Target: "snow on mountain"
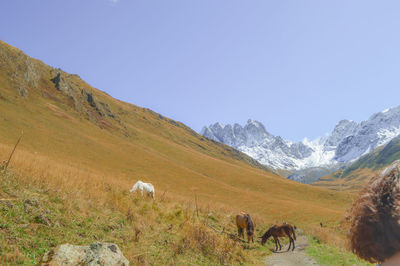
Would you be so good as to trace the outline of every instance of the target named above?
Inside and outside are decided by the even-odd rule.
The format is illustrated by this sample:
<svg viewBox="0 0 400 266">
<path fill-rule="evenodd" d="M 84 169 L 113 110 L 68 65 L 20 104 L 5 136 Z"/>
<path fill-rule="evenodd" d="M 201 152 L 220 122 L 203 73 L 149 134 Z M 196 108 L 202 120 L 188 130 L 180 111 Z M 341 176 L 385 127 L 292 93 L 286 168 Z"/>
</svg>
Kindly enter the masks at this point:
<svg viewBox="0 0 400 266">
<path fill-rule="evenodd" d="M 362 122 L 355 127 L 354 133 L 349 135 L 340 142 L 337 146 L 334 159 L 339 162 L 345 162 L 354 160 L 371 151 L 375 148 L 387 144 L 392 139 L 400 134 L 400 106 L 388 109 L 373 115 L 367 120 Z"/>
<path fill-rule="evenodd" d="M 263 164 L 276 169 L 299 170 L 314 167 L 332 167 L 332 165 L 344 163 L 355 160 L 379 146 L 384 145 L 392 139 L 400 134 L 400 106 L 388 109 L 373 115 L 367 120 L 360 123 L 348 120 L 342 120 L 337 124 L 332 132 L 329 136 L 315 139 L 310 141 L 306 139 L 299 142 L 294 142 L 285 140 L 279 136 L 274 136 L 266 130 L 263 124 L 257 121 L 249 119 L 244 127 L 236 123 L 233 125 L 224 125 L 219 122 L 209 126 L 204 127 L 201 132 L 204 137 L 227 144 L 249 155 Z"/>
</svg>

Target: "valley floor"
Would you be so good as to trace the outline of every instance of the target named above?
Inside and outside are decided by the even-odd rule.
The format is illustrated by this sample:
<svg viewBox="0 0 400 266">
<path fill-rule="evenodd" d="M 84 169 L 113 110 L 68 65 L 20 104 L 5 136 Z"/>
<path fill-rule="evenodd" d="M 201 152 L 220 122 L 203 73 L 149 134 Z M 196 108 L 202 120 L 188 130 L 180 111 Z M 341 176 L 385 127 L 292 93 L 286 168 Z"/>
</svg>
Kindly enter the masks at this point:
<svg viewBox="0 0 400 266">
<path fill-rule="evenodd" d="M 0 264 L 10 264 L 34 265 L 40 262 L 43 254 L 62 244 L 86 245 L 101 242 L 109 242 L 118 245 L 125 256 L 134 265 L 217 265 L 221 264 L 238 265 L 263 265 L 266 256 L 271 255 L 274 244 L 270 239 L 264 248 L 258 243 L 250 244 L 234 241 L 224 234 L 213 231 L 207 225 L 230 234 L 236 234 L 237 230 L 234 219 L 239 207 L 225 204 L 222 198 L 217 201 L 208 201 L 205 194 L 198 194 L 199 212 L 197 217 L 194 197 L 183 197 L 174 190 L 160 189 L 155 201 L 131 195 L 128 191 L 132 182 L 123 180 L 118 175 L 106 176 L 99 169 L 60 163 L 47 157 L 34 154 L 18 149 L 7 172 L 0 171 Z M 331 217 L 338 216 L 339 210 L 332 212 L 317 205 L 307 206 L 308 201 L 294 201 L 296 197 L 316 197 L 316 192 L 319 199 L 338 204 L 336 194 L 321 190 L 307 191 L 308 187 L 300 184 L 285 183 L 283 187 L 275 186 L 269 189 L 270 193 L 257 197 L 259 206 L 263 206 L 283 188 L 293 186 L 298 188 L 287 196 L 287 202 L 280 199 L 279 203 L 258 210 L 250 211 L 256 225 L 255 232 L 256 236 L 262 235 L 272 224 L 291 219 L 295 220 L 296 214 L 284 212 L 282 204 L 295 205 L 299 208 L 286 208 L 297 213 L 307 208 L 314 211 L 297 218 L 298 222 L 304 216 L 303 224 L 309 226 L 307 231 L 303 227 L 305 234 L 318 237 L 318 241 L 339 247 L 343 241 L 342 233 L 336 223 L 327 224 L 331 227 L 320 228 L 309 221 L 320 221 L 325 213 L 331 213 Z M 251 192 L 244 203 L 247 207 L 254 206 L 254 196 L 265 190 Z M 342 249 L 336 249 L 335 258 L 350 256 Z M 0 149 L 5 159 L 11 148 L 0 145 Z M 278 184 L 279 178 L 266 178 L 269 184 Z M 332 250 L 325 247 L 317 250 L 317 255 Z M 298 241 L 298 249 L 304 246 Z M 264 215 L 264 210 L 272 216 Z M 325 263 L 321 265 L 338 265 Z M 304 252 L 297 250 L 295 254 Z"/>
</svg>

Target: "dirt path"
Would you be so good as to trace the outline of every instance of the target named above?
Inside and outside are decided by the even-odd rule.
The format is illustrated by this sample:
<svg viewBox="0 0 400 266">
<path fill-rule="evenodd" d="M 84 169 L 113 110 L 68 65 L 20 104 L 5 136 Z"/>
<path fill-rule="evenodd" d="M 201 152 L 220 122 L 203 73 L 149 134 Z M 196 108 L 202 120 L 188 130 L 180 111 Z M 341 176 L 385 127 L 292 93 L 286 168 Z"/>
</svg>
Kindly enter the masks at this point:
<svg viewBox="0 0 400 266">
<path fill-rule="evenodd" d="M 318 265 L 314 260 L 306 254 L 305 249 L 308 244 L 308 239 L 304 236 L 298 236 L 298 237 L 295 243 L 297 248 L 293 251 L 286 252 L 288 245 L 282 247 L 282 251 L 279 251 L 270 256 L 265 259 L 265 265 L 270 266 L 287 266 Z"/>
</svg>

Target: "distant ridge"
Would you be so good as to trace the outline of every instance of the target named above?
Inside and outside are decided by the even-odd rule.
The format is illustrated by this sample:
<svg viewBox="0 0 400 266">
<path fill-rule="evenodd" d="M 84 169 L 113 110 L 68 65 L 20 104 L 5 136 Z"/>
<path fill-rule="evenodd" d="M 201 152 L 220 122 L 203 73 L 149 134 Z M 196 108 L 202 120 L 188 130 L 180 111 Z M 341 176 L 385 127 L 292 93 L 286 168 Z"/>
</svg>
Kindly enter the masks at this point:
<svg viewBox="0 0 400 266">
<path fill-rule="evenodd" d="M 395 161 L 400 159 L 400 136 L 397 136 L 390 141 L 385 145 L 379 147 L 355 161 L 350 163 L 349 165 L 338 170 L 333 173 L 320 178 L 319 182 L 314 183 L 314 185 L 341 190 L 356 190 L 361 188 L 371 177 L 391 164 Z"/>
<path fill-rule="evenodd" d="M 219 122 L 203 128 L 201 134 L 209 139 L 222 142 L 235 148 L 247 154 L 258 161 L 262 164 L 275 169 L 292 170 L 301 170 L 318 167 L 328 169 L 334 169 L 359 158 L 380 146 L 384 145 L 400 134 L 400 106 L 373 114 L 368 120 L 358 123 L 348 120 L 341 120 L 335 127 L 333 131 L 329 136 L 318 138 L 312 141 L 306 140 L 299 142 L 292 142 L 273 135 L 266 130 L 263 124 L 257 121 L 249 119 L 244 127 L 238 124 L 230 125 L 224 125 Z"/>
</svg>

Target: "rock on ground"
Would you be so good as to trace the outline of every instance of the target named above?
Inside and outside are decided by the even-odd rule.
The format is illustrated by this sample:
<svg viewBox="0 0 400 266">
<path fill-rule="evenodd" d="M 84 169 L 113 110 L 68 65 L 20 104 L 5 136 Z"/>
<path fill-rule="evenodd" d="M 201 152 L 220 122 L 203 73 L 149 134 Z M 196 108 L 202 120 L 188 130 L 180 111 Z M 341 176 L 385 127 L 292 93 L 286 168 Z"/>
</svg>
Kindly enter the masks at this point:
<svg viewBox="0 0 400 266">
<path fill-rule="evenodd" d="M 47 252 L 42 259 L 42 265 L 111 265 L 124 265 L 128 266 L 129 262 L 123 255 L 117 245 L 110 243 L 95 243 L 88 246 L 80 246 L 68 244 L 59 245 L 52 251 Z"/>
</svg>

